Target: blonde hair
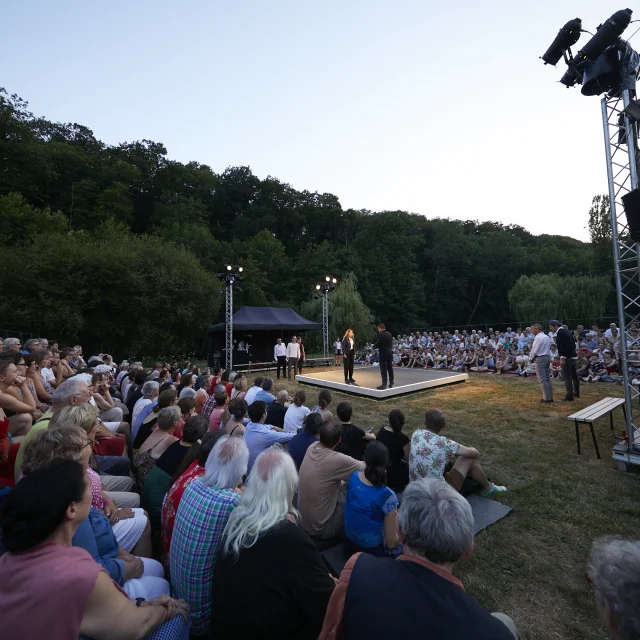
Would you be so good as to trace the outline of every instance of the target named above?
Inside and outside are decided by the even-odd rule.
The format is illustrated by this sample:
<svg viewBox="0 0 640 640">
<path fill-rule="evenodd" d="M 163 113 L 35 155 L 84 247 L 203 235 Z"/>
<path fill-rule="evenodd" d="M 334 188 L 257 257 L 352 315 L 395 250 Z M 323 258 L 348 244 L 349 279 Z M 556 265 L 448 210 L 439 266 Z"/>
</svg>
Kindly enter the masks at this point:
<svg viewBox="0 0 640 640">
<path fill-rule="evenodd" d="M 48 465 L 55 460 L 69 459 L 79 463 L 82 458 L 82 454 L 87 442 L 87 435 L 83 429 L 77 425 L 69 423 L 60 425 L 38 432 L 26 445 L 21 469 L 23 474 L 27 475 L 35 470 Z"/>
<path fill-rule="evenodd" d="M 343 341 L 344 339 L 344 338 L 348 337 L 348 334 L 351 333 L 352 335 L 352 339 L 354 339 L 354 334 L 353 329 L 349 328 L 345 331 L 345 333 L 343 337 Z"/>
<path fill-rule="evenodd" d="M 61 425 L 69 423 L 76 425 L 84 430 L 88 434 L 94 427 L 99 414 L 98 409 L 89 403 L 82 403 L 80 404 L 68 406 L 55 413 L 48 425 L 48 429 L 57 428 Z"/>
</svg>

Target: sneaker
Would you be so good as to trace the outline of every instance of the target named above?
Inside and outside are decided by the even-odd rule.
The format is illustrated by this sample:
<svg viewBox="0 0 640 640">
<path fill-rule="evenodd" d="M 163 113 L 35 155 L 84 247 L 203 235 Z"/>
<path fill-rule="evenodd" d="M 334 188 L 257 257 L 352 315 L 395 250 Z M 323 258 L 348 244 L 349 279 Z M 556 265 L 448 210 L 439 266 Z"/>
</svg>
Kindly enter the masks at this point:
<svg viewBox="0 0 640 640">
<path fill-rule="evenodd" d="M 490 491 L 481 491 L 481 495 L 485 497 L 490 497 L 496 494 L 503 493 L 507 492 L 507 487 L 498 485 L 491 483 L 492 487 Z"/>
</svg>

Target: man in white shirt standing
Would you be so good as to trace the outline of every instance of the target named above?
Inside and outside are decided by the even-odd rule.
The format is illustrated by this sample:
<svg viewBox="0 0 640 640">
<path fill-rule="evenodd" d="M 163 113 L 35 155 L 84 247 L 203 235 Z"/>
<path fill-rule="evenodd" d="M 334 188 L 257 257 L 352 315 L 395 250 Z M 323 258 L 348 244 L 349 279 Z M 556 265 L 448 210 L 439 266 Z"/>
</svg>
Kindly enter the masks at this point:
<svg viewBox="0 0 640 640">
<path fill-rule="evenodd" d="M 278 338 L 275 346 L 274 347 L 274 361 L 277 362 L 277 379 L 280 379 L 280 374 L 281 368 L 283 376 L 286 374 L 287 350 L 285 346 L 282 342 L 281 338 Z"/>
<path fill-rule="evenodd" d="M 539 383 L 542 385 L 543 396 L 542 403 L 549 403 L 553 402 L 553 390 L 550 375 L 550 353 L 551 339 L 542 330 L 540 323 L 536 323 L 531 326 L 531 332 L 535 336 L 529 356 L 531 362 L 535 364 L 536 375 Z"/>
<path fill-rule="evenodd" d="M 297 341 L 296 336 L 292 336 L 291 340 L 288 344 L 286 348 L 286 355 L 288 363 L 287 372 L 288 380 L 291 380 L 291 371 L 293 370 L 295 376 L 297 369 L 297 364 L 300 357 L 300 347 Z"/>
</svg>

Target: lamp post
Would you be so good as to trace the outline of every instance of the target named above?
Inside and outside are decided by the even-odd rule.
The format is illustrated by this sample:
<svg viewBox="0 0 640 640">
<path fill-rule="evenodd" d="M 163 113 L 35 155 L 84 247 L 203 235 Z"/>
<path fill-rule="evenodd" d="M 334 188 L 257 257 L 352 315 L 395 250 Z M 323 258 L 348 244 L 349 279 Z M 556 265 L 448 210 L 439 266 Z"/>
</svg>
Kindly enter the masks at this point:
<svg viewBox="0 0 640 640">
<path fill-rule="evenodd" d="M 337 284 L 337 278 L 329 276 L 326 276 L 324 282 L 321 284 L 316 285 L 317 297 L 322 297 L 322 308 L 323 340 L 323 357 L 327 359 L 329 348 L 329 331 L 328 327 L 329 305 L 329 300 L 328 295 L 330 291 L 334 290 Z"/>
<path fill-rule="evenodd" d="M 242 266 L 234 266 L 227 264 L 224 272 L 216 274 L 218 278 L 225 283 L 225 316 L 226 350 L 225 369 L 231 372 L 233 365 L 233 287 L 234 283 L 244 281 L 240 274 L 244 271 Z"/>
</svg>

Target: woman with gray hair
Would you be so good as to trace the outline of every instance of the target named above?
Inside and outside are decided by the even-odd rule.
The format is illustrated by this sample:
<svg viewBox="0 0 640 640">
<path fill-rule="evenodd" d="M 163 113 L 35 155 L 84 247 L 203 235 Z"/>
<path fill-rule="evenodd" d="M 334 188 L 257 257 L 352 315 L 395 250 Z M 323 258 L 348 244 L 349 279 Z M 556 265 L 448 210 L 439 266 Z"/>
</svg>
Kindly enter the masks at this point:
<svg viewBox="0 0 640 640">
<path fill-rule="evenodd" d="M 131 420 L 131 426 L 135 424 L 140 413 L 146 406 L 152 403 L 159 394 L 159 382 L 155 380 L 148 380 L 142 387 L 142 397 L 136 401 L 133 410 Z"/>
<path fill-rule="evenodd" d="M 134 456 L 134 465 L 137 470 L 139 483 L 142 488 L 149 474 L 155 463 L 171 444 L 179 440 L 172 434 L 183 424 L 182 413 L 178 406 L 171 406 L 160 410 L 158 414 L 157 424 L 157 428 L 144 442 Z"/>
<path fill-rule="evenodd" d="M 441 478 L 427 478 L 410 483 L 405 491 L 398 515 L 399 525 L 398 532 L 404 553 L 396 560 L 374 556 L 367 553 L 356 553 L 346 564 L 328 607 L 319 640 L 340 637 L 361 637 L 373 640 L 392 637 L 405 638 L 423 637 L 425 629 L 432 638 L 469 638 L 475 640 L 512 640 L 520 637 L 511 619 L 501 614 L 490 615 L 481 605 L 465 592 L 462 583 L 452 574 L 455 564 L 473 552 L 473 515 L 469 502 Z M 347 598 L 351 604 L 345 608 Z"/>
<path fill-rule="evenodd" d="M 640 540 L 627 540 L 612 535 L 594 540 L 590 560 L 584 577 L 595 592 L 597 610 L 604 625 L 610 636 L 616 640 L 632 640 L 640 638 L 640 615 L 638 611 L 638 603 L 640 599 Z"/>
<path fill-rule="evenodd" d="M 176 514 L 170 548 L 170 567 L 174 592 L 189 602 L 192 608 L 193 635 L 205 634 L 209 626 L 213 596 L 211 587 L 215 569 L 217 556 L 225 525 L 241 497 L 240 486 L 248 465 L 249 451 L 243 439 L 221 436 L 206 461 L 204 474 L 190 483 L 184 492 Z"/>
<path fill-rule="evenodd" d="M 213 602 L 210 631 L 212 637 L 276 637 L 306 639 L 317 638 L 334 584 L 318 550 L 307 534 L 298 523 L 299 516 L 291 504 L 298 481 L 295 465 L 288 453 L 278 447 L 270 447 L 256 458 L 243 493 L 227 524 L 213 579 Z M 247 601 L 252 603 L 249 616 L 246 606 Z"/>
</svg>

